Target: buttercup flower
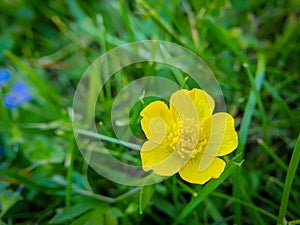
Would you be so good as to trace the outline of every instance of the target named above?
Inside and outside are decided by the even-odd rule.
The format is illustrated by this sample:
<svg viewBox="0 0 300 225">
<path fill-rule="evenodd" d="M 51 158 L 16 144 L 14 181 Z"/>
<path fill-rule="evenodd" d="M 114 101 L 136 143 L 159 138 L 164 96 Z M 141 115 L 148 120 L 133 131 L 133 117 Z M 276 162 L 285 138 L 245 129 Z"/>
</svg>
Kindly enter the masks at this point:
<svg viewBox="0 0 300 225">
<path fill-rule="evenodd" d="M 143 145 L 140 152 L 143 168 L 146 172 L 152 169 L 156 174 L 163 176 L 171 176 L 178 172 L 183 179 L 191 183 L 202 184 L 213 178 L 218 178 L 224 170 L 226 163 L 220 157 L 228 154 L 238 147 L 238 137 L 234 127 L 234 119 L 230 114 L 223 112 L 212 114 L 213 112 L 215 103 L 211 96 L 204 91 L 199 89 L 194 89 L 190 91 L 186 90 L 180 90 L 172 94 L 170 99 L 169 108 L 163 101 L 156 101 L 151 103 L 143 109 L 140 114 L 143 118 L 141 124 L 143 130 L 148 140 Z"/>
<path fill-rule="evenodd" d="M 32 98 L 32 97 L 28 89 L 28 87 L 25 83 L 18 81 L 14 82 L 11 87 L 11 92 L 4 95 L 4 103 L 7 108 L 15 108 L 22 104 L 27 102 L 31 100 Z"/>
</svg>

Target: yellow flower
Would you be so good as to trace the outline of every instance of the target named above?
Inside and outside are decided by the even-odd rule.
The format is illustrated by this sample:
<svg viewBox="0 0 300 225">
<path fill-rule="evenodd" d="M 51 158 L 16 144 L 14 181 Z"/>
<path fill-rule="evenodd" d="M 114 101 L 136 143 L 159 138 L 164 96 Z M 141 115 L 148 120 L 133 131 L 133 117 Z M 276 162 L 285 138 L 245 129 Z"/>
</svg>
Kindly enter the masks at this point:
<svg viewBox="0 0 300 225">
<path fill-rule="evenodd" d="M 218 178 L 224 170 L 226 163 L 218 156 L 223 156 L 232 152 L 238 146 L 238 138 L 234 126 L 234 119 L 230 114 L 223 112 L 212 114 L 213 112 L 215 103 L 211 96 L 204 91 L 199 89 L 194 89 L 190 91 L 186 90 L 180 90 L 173 93 L 170 100 L 169 108 L 163 101 L 156 101 L 151 103 L 143 109 L 140 114 L 143 118 L 141 124 L 143 130 L 148 140 L 143 145 L 140 152 L 141 156 L 143 169 L 146 171 L 152 170 L 157 174 L 163 176 L 171 176 L 178 172 L 183 179 L 191 183 L 202 184 L 213 178 Z"/>
</svg>

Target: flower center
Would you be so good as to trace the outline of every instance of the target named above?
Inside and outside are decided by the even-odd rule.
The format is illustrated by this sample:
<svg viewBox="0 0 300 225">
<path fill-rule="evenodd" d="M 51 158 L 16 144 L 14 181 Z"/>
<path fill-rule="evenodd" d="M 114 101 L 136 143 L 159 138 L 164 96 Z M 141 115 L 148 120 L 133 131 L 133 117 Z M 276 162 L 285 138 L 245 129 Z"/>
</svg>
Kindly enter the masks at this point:
<svg viewBox="0 0 300 225">
<path fill-rule="evenodd" d="M 182 159 L 187 158 L 194 158 L 197 154 L 198 153 L 202 151 L 202 149 L 203 145 L 207 144 L 203 131 L 203 129 L 199 124 L 199 122 L 197 122 L 192 118 L 184 118 L 180 121 L 174 124 L 171 131 L 168 136 L 169 142 L 172 149 L 177 151 L 177 152 Z"/>
</svg>

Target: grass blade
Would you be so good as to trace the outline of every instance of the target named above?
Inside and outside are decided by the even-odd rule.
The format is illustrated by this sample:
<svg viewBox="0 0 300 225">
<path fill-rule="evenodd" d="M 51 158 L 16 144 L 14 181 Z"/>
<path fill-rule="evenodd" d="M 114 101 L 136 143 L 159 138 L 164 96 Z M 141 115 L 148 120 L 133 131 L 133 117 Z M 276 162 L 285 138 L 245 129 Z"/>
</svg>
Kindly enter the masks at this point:
<svg viewBox="0 0 300 225">
<path fill-rule="evenodd" d="M 263 214 L 266 216 L 275 220 L 277 220 L 277 217 L 271 213 L 254 205 L 255 204 L 249 204 L 248 202 L 235 198 L 231 196 L 229 196 L 225 194 L 217 192 L 212 193 L 212 195 L 213 196 L 214 196 L 230 200 L 236 202 L 249 208 L 250 209 L 254 210 Z"/>
<path fill-rule="evenodd" d="M 251 87 L 252 90 L 255 96 L 257 102 L 260 115 L 262 122 L 263 133 L 265 141 L 269 144 L 268 126 L 267 122 L 266 115 L 262 101 L 260 96 L 259 91 L 256 87 L 252 73 L 250 69 L 250 65 L 246 63 L 244 65 L 246 69 L 249 81 L 250 81 Z M 266 66 L 265 57 L 263 54 L 259 54 L 258 57 L 258 62 L 256 74 L 265 74 L 265 68 Z"/>
<path fill-rule="evenodd" d="M 218 26 L 214 20 L 213 22 L 213 19 L 205 17 L 201 18 L 199 18 L 203 25 L 207 27 L 215 37 L 216 38 L 223 44 L 226 46 L 233 52 L 237 55 L 242 62 L 248 62 L 248 60 L 246 56 L 239 50 L 239 46 L 236 43 L 236 42 L 231 39 L 225 29 L 221 29 L 219 25 Z"/>
<path fill-rule="evenodd" d="M 265 89 L 266 89 L 277 104 L 277 105 L 281 107 L 277 108 L 282 111 L 291 121 L 290 125 L 296 130 L 298 130 L 298 127 L 297 118 L 295 115 L 284 100 L 282 98 L 279 94 L 278 91 L 267 82 L 263 82 L 265 83 L 263 85 Z"/>
<path fill-rule="evenodd" d="M 75 145 L 75 141 L 72 135 L 72 139 L 70 141 L 69 147 L 68 160 L 67 164 L 68 162 L 67 168 L 68 166 L 67 175 L 67 183 L 66 190 L 65 201 L 66 207 L 69 207 L 71 203 L 72 187 L 73 174 L 74 164 L 74 155 Z"/>
<path fill-rule="evenodd" d="M 242 159 L 244 154 L 244 150 L 247 142 L 248 133 L 253 114 L 254 112 L 257 99 L 255 95 L 254 90 L 251 90 L 249 98 L 245 109 L 245 113 L 244 115 L 241 123 L 241 127 L 239 131 L 239 145 L 235 155 L 239 155 L 240 159 Z M 259 91 L 261 88 L 264 81 L 264 79 L 265 73 L 261 70 L 256 72 L 256 76 L 254 81 L 256 90 Z"/>
<path fill-rule="evenodd" d="M 238 163 L 234 161 L 236 157 L 230 161 L 227 166 L 224 172 L 218 179 L 212 180 L 201 189 L 201 193 L 200 193 L 187 204 L 176 219 L 174 223 L 174 225 L 180 224 L 189 213 L 193 210 L 210 194 L 228 177 L 229 177 L 236 168 L 236 167 L 241 165 L 242 162 Z"/>
<path fill-rule="evenodd" d="M 243 159 L 243 158 L 248 136 L 248 133 L 253 114 L 254 114 L 256 102 L 257 102 L 259 97 L 257 93 L 261 88 L 264 81 L 265 71 L 264 67 L 265 63 L 261 57 L 259 61 L 261 66 L 258 66 L 256 73 L 255 80 L 252 80 L 252 73 L 249 78 L 252 82 L 252 89 L 250 93 L 243 118 L 242 117 L 241 127 L 239 131 L 239 145 L 235 155 L 239 155 L 239 160 Z M 241 199 L 242 197 L 240 193 L 239 185 L 240 179 L 239 179 L 242 175 L 239 169 L 233 177 L 233 194 L 235 198 Z M 237 203 L 234 206 L 234 220 L 236 224 L 242 224 L 241 214 L 242 216 L 241 205 Z"/>
<path fill-rule="evenodd" d="M 147 185 L 149 186 L 144 186 L 141 188 L 139 200 L 139 211 L 141 215 L 148 204 L 151 202 L 152 197 L 155 190 L 155 185 Z"/>
<path fill-rule="evenodd" d="M 288 205 L 289 196 L 290 194 L 291 188 L 293 181 L 295 175 L 299 164 L 300 158 L 300 133 L 297 139 L 295 147 L 293 151 L 292 157 L 290 163 L 287 174 L 283 192 L 278 216 L 278 221 L 277 225 L 285 224 L 285 218 Z"/>
<path fill-rule="evenodd" d="M 258 144 L 260 144 L 266 152 L 284 171 L 286 171 L 288 170 L 288 167 L 280 157 L 274 153 L 274 152 L 264 141 L 260 139 L 259 141 L 258 139 Z"/>
</svg>

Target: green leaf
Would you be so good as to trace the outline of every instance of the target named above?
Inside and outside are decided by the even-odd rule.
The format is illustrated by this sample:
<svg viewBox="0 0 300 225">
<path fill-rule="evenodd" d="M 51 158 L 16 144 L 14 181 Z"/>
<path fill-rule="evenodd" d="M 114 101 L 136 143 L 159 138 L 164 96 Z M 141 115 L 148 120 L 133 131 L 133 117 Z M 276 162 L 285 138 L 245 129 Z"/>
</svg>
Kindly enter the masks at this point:
<svg viewBox="0 0 300 225">
<path fill-rule="evenodd" d="M 0 225 L 6 225 L 6 223 L 4 223 L 0 218 Z"/>
<path fill-rule="evenodd" d="M 18 183 L 22 183 L 25 184 L 26 187 L 37 190 L 43 192 L 47 192 L 51 191 L 51 188 L 44 186 L 38 183 L 33 180 L 30 179 L 23 175 L 20 175 L 20 171 L 15 171 L 3 168 L 0 168 L 0 174 L 8 177 L 18 182 Z"/>
<path fill-rule="evenodd" d="M 90 220 L 89 219 L 92 215 L 93 213 L 91 212 L 86 214 L 85 214 L 78 218 L 78 219 L 71 223 L 71 225 L 76 225 L 91 224 L 87 222 Z M 98 221 L 99 222 L 98 224 L 100 225 L 104 223 L 100 223 L 100 221 Z"/>
<path fill-rule="evenodd" d="M 24 152 L 27 157 L 33 162 L 41 161 L 46 162 L 55 163 L 59 163 L 63 161 L 65 156 L 65 152 L 62 146 L 54 142 L 49 140 L 48 138 L 41 136 L 37 136 L 34 140 L 33 144 L 30 145 Z"/>
<path fill-rule="evenodd" d="M 80 217 L 72 223 L 70 224 L 73 225 L 80 225 L 84 224 L 93 225 L 118 225 L 118 221 L 117 218 L 121 213 L 122 212 L 118 212 L 118 215 L 115 214 L 115 210 L 118 210 L 115 208 L 111 208 L 110 210 L 107 206 L 107 208 L 97 208 L 91 212 L 85 214 Z"/>
<path fill-rule="evenodd" d="M 248 59 L 240 49 L 240 47 L 237 42 L 233 40 L 230 36 L 228 32 L 224 27 L 220 27 L 212 18 L 208 17 L 199 18 L 199 20 L 203 25 L 207 27 L 212 34 L 217 39 L 228 48 L 237 55 L 242 62 L 248 62 Z"/>
<path fill-rule="evenodd" d="M 92 205 L 78 204 L 74 206 L 69 208 L 64 209 L 63 211 L 55 215 L 50 222 L 52 224 L 58 224 L 63 223 L 68 221 L 73 220 L 77 217 L 88 211 L 92 209 L 93 206 Z"/>
<path fill-rule="evenodd" d="M 2 35 L 1 34 L 0 41 L 0 60 L 3 60 L 4 56 L 3 52 L 6 50 L 10 50 L 13 46 L 13 44 L 14 44 L 12 39 L 8 37 L 6 37 Z"/>
<path fill-rule="evenodd" d="M 170 217 L 171 218 L 175 218 L 176 216 L 175 210 L 176 206 L 165 199 L 158 197 L 154 197 L 153 202 L 153 206 L 156 207 L 160 211 L 164 213 Z"/>
<path fill-rule="evenodd" d="M 57 224 L 68 223 L 72 222 L 73 225 L 78 225 L 87 224 L 91 225 L 96 224 L 94 225 L 109 224 L 118 224 L 117 218 L 122 216 L 122 212 L 115 208 L 112 208 L 107 204 L 92 198 L 80 196 L 75 196 L 72 200 L 77 203 L 76 205 L 66 208 L 61 212 L 54 216 L 50 222 L 52 224 Z"/>
<path fill-rule="evenodd" d="M 105 220 L 105 210 L 106 210 L 108 209 L 104 209 L 98 208 L 96 209 L 91 213 L 89 218 L 85 223 L 85 224 L 94 225 L 103 225 L 101 224 L 105 225 L 107 224 Z"/>
<path fill-rule="evenodd" d="M 279 213 L 278 217 L 278 221 L 277 225 L 284 224 L 285 218 L 287 211 L 289 201 L 289 197 L 291 192 L 291 188 L 295 177 L 300 160 L 300 132 L 296 142 L 290 162 L 284 186 L 284 189 L 282 195 Z"/>
<path fill-rule="evenodd" d="M 5 191 L 1 191 L 0 196 L 0 218 L 14 205 L 19 201 L 22 200 L 22 197 L 19 192 L 15 192 L 10 190 L 3 190 Z"/>
<path fill-rule="evenodd" d="M 106 211 L 104 215 L 105 220 L 105 224 L 112 225 L 118 225 L 118 222 L 117 217 L 114 216 L 113 211 L 112 213 L 110 209 L 109 211 Z"/>
<path fill-rule="evenodd" d="M 144 186 L 141 188 L 139 202 L 139 209 L 141 215 L 148 204 L 149 204 L 152 197 L 155 189 L 155 185 L 147 185 L 149 186 Z"/>
<path fill-rule="evenodd" d="M 236 11 L 240 12 L 246 10 L 249 6 L 249 1 L 247 0 L 230 0 L 230 3 L 233 9 Z"/>
</svg>

